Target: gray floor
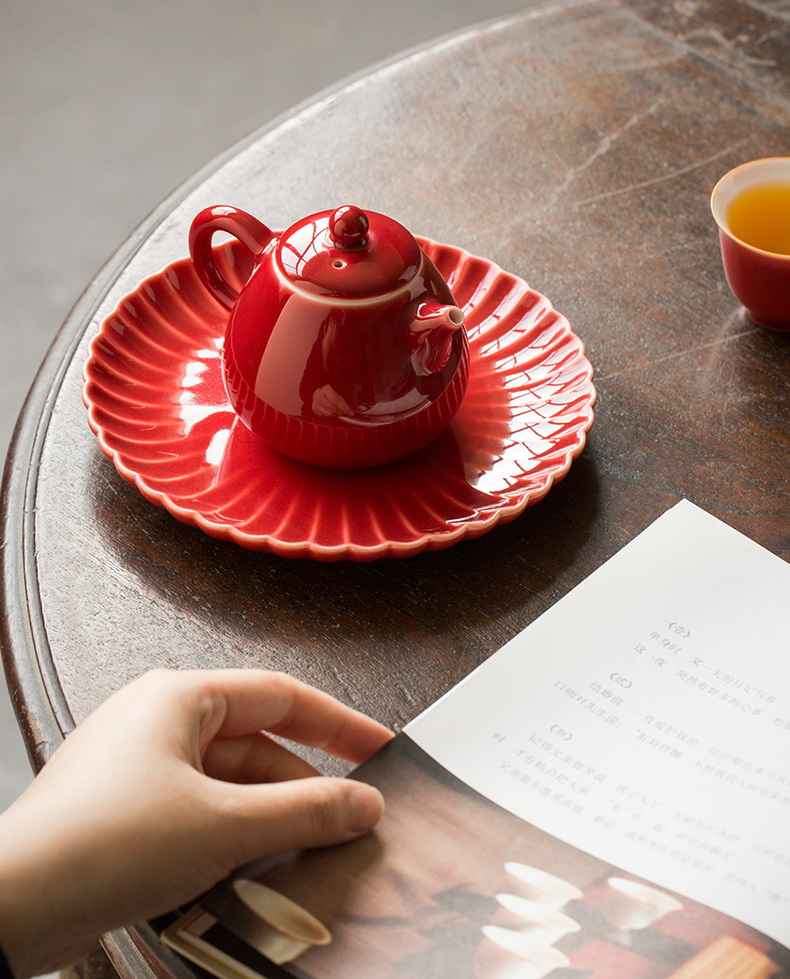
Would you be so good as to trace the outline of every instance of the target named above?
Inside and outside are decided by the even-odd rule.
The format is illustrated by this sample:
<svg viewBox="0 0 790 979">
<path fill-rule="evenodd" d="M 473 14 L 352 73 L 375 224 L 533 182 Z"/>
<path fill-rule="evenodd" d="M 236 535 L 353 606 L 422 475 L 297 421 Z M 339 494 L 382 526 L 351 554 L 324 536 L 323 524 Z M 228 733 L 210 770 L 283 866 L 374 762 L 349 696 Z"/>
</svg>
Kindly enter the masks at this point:
<svg viewBox="0 0 790 979">
<path fill-rule="evenodd" d="M 23 400 L 50 343 L 81 290 L 119 244 L 162 198 L 205 162 L 243 136 L 322 89 L 388 56 L 471 24 L 534 4 L 515 0 L 179 0 L 0 0 L 0 333 L 4 350 L 0 362 L 0 454 L 4 456 Z M 0 810 L 9 804 L 30 780 L 30 771 L 4 684 L 0 684 Z"/>
</svg>

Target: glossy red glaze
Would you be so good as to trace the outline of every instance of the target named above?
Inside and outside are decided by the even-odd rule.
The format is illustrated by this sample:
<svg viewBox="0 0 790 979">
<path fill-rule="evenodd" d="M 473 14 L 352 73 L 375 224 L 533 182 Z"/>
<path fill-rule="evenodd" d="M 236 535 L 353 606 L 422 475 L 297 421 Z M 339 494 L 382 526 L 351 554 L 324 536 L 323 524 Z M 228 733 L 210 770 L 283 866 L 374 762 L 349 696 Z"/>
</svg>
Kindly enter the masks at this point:
<svg viewBox="0 0 790 979">
<path fill-rule="evenodd" d="M 309 216 L 278 236 L 245 212 L 237 211 L 238 233 L 234 232 L 234 208 L 211 208 L 196 217 L 190 233 L 190 252 L 201 280 L 224 305 L 235 295 L 224 348 L 225 383 L 231 403 L 245 424 L 274 449 L 296 460 L 326 467 L 357 468 L 384 464 L 408 455 L 432 441 L 448 425 L 462 401 L 468 377 L 468 347 L 461 312 L 441 275 L 406 229 L 388 217 L 348 205 Z M 251 251 L 257 266 L 239 292 L 222 279 L 209 244 L 215 230 L 230 231 Z"/>
<path fill-rule="evenodd" d="M 728 283 L 733 293 L 756 323 L 770 329 L 782 331 L 790 331 L 790 255 L 768 252 L 739 240 L 730 230 L 728 216 L 730 205 L 742 191 L 768 183 L 790 181 L 790 157 L 770 157 L 744 163 L 728 172 L 716 184 L 711 195 L 711 209 L 718 226 L 723 265 Z"/>
<path fill-rule="evenodd" d="M 224 231 L 236 237 L 254 257 L 258 257 L 272 241 L 274 234 L 263 224 L 247 212 L 228 206 L 219 205 L 205 209 L 192 222 L 189 237 L 189 249 L 194 263 L 201 272 L 201 277 L 214 296 L 229 310 L 233 308 L 239 297 L 239 288 L 229 284 L 218 269 L 213 257 L 212 238 L 217 231 Z"/>
<path fill-rule="evenodd" d="M 421 247 L 436 264 L 466 312 L 471 367 L 466 395 L 452 423 L 430 446 L 390 465 L 357 470 L 324 469 L 296 462 L 269 448 L 244 426 L 231 407 L 222 381 L 221 356 L 227 315 L 202 285 L 190 260 L 180 260 L 139 285 L 104 322 L 91 345 L 83 394 L 100 446 L 123 476 L 138 487 L 146 498 L 211 535 L 252 549 L 328 561 L 405 557 L 476 537 L 542 499 L 582 450 L 593 418 L 592 368 L 567 320 L 521 279 L 459 249 L 420 238 Z M 250 254 L 235 241 L 217 248 L 217 264 L 232 290 L 246 281 L 254 264 Z"/>
<path fill-rule="evenodd" d="M 720 228 L 719 233 L 725 275 L 733 294 L 738 298 L 754 321 L 767 328 L 782 331 L 790 330 L 790 256 L 768 253 L 752 247 L 735 238 Z"/>
<path fill-rule="evenodd" d="M 329 223 L 330 238 L 336 246 L 348 249 L 354 249 L 366 246 L 368 242 L 369 219 L 362 210 L 354 206 L 346 206 L 338 207 L 330 216 Z"/>
</svg>

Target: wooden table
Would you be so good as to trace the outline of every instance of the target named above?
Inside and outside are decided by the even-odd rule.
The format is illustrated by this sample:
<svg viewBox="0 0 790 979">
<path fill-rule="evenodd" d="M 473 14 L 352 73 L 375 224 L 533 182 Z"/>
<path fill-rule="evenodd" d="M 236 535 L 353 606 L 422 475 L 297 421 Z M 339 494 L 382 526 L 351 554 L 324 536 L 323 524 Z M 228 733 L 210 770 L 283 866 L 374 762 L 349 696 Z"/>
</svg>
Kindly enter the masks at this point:
<svg viewBox="0 0 790 979">
<path fill-rule="evenodd" d="M 254 135 L 191 179 L 144 223 L 93 281 L 59 334 L 23 410 L 4 476 L 3 655 L 21 726 L 35 765 L 43 765 L 70 728 L 123 683 L 154 666 L 263 666 L 287 670 L 398 728 L 556 601 L 680 497 L 688 497 L 782 557 L 790 557 L 790 488 L 787 471 L 790 424 L 790 337 L 760 329 L 746 317 L 725 286 L 708 199 L 717 177 L 744 160 L 790 152 L 790 10 L 785 0 L 665 3 L 661 0 L 584 1 L 539 8 L 475 29 L 375 69 Z M 186 253 L 187 228 L 194 214 L 210 203 L 233 203 L 259 215 L 274 228 L 347 200 L 390 214 L 414 231 L 488 257 L 549 296 L 587 345 L 599 395 L 596 420 L 584 453 L 543 501 L 480 539 L 404 560 L 327 564 L 252 552 L 212 539 L 148 503 L 101 454 L 81 401 L 81 370 L 96 326 L 141 279 Z M 127 976 L 186 970 L 144 930 L 110 936 L 107 946 L 117 968 Z"/>
</svg>

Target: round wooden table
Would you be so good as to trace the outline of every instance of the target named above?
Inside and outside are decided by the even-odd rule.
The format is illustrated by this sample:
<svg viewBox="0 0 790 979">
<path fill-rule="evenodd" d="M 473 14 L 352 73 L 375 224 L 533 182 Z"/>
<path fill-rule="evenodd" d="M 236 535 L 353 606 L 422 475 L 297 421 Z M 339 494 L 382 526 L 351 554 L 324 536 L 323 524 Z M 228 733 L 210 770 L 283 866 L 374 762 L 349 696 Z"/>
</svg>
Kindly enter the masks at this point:
<svg viewBox="0 0 790 979">
<path fill-rule="evenodd" d="M 681 497 L 687 497 L 784 558 L 790 553 L 790 337 L 754 326 L 726 288 L 708 201 L 717 177 L 746 159 L 786 154 L 790 145 L 790 23 L 781 3 L 752 5 L 736 0 L 671 5 L 655 0 L 594 1 L 544 6 L 474 29 L 374 69 L 255 134 L 192 178 L 147 219 L 91 283 L 54 343 L 23 411 L 4 475 L 3 656 L 19 720 L 34 763 L 42 766 L 74 724 L 123 684 L 151 667 L 268 667 L 287 670 L 398 728 L 474 668 Z M 178 522 L 122 479 L 99 449 L 81 400 L 82 369 L 97 326 L 142 279 L 186 254 L 189 221 L 205 206 L 225 202 L 247 209 L 274 227 L 285 227 L 303 215 L 350 201 L 393 216 L 413 231 L 487 257 L 548 296 L 582 338 L 596 372 L 597 416 L 584 453 L 540 503 L 476 540 L 401 560 L 330 564 L 246 550 Z M 109 936 L 105 946 L 124 976 L 190 972 L 145 926 Z"/>
</svg>

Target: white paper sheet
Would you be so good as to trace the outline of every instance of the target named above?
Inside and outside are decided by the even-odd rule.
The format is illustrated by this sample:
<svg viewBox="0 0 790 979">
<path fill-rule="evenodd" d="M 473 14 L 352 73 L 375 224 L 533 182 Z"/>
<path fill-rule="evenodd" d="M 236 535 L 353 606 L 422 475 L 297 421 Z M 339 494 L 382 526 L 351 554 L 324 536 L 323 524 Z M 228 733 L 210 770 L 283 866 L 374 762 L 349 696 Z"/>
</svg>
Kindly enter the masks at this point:
<svg viewBox="0 0 790 979">
<path fill-rule="evenodd" d="M 685 500 L 674 507 L 407 727 L 405 732 L 454 775 L 514 814 L 580 849 L 734 917 L 790 947 L 790 565 Z"/>
</svg>

